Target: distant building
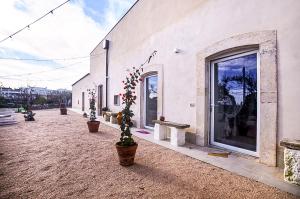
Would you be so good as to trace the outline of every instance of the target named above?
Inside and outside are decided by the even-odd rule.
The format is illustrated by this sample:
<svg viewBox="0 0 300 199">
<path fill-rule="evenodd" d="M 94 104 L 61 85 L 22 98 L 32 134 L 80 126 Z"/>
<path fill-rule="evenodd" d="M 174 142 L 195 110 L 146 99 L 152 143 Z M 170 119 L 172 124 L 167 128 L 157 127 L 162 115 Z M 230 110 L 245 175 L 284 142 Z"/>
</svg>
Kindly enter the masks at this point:
<svg viewBox="0 0 300 199">
<path fill-rule="evenodd" d="M 36 96 L 41 96 L 47 99 L 47 96 L 50 91 L 51 90 L 49 90 L 45 87 L 46 88 L 40 87 L 26 87 L 28 88 L 23 88 L 27 93 L 35 97 L 32 98 L 38 97 Z"/>
<path fill-rule="evenodd" d="M 61 102 L 63 102 L 67 104 L 67 106 L 71 106 L 71 101 L 72 101 L 71 97 L 72 95 L 71 91 L 70 91 L 66 89 L 59 89 L 55 90 L 49 89 L 42 87 L 23 87 L 14 89 L 9 87 L 1 87 L 0 92 L 0 96 L 2 96 L 6 99 L 11 103 L 16 104 L 21 104 L 28 100 L 32 101 L 39 97 L 42 97 L 49 101 L 47 102 L 59 104 Z"/>
<path fill-rule="evenodd" d="M 7 99 L 14 99 L 20 97 L 22 93 L 22 91 L 19 87 L 19 89 L 15 89 L 8 87 L 2 87 L 0 90 L 0 96 L 2 96 Z"/>
</svg>

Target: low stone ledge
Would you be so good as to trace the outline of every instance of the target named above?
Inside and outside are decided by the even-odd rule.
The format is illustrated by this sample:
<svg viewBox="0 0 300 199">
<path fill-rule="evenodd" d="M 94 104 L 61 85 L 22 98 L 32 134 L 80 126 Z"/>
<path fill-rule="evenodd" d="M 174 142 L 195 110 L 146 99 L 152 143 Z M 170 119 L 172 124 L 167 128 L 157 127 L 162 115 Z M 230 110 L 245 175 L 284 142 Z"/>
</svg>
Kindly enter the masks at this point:
<svg viewBox="0 0 300 199">
<path fill-rule="evenodd" d="M 153 120 L 153 122 L 158 124 L 167 126 L 172 127 L 174 127 L 178 129 L 183 129 L 188 128 L 191 126 L 187 124 L 182 124 L 173 122 L 167 121 Z"/>
<path fill-rule="evenodd" d="M 281 141 L 280 142 L 280 146 L 286 147 L 287 148 L 296 150 L 300 150 L 300 140 L 291 140 L 285 139 Z"/>
<path fill-rule="evenodd" d="M 282 140 L 279 145 L 285 147 L 284 152 L 284 180 L 291 183 L 295 184 L 300 185 L 300 141 L 298 140 Z"/>
</svg>

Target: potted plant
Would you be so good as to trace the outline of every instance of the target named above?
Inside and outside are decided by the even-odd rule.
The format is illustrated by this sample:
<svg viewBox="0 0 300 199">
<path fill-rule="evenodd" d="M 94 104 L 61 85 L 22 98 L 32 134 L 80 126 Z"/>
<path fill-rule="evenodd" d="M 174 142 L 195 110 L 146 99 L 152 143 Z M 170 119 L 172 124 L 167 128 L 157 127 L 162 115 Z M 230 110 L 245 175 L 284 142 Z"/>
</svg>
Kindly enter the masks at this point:
<svg viewBox="0 0 300 199">
<path fill-rule="evenodd" d="M 34 116 L 35 116 L 35 112 L 34 114 L 30 109 L 29 112 L 28 110 L 26 114 L 25 112 L 24 119 L 25 117 L 25 121 L 35 121 Z"/>
<path fill-rule="evenodd" d="M 60 114 L 63 115 L 67 115 L 67 111 L 66 104 L 64 103 L 60 103 Z"/>
<path fill-rule="evenodd" d="M 104 119 L 107 123 L 108 122 L 110 121 L 111 113 L 112 112 L 107 111 L 104 115 Z"/>
<path fill-rule="evenodd" d="M 107 111 L 108 111 L 110 110 L 106 107 L 103 107 L 102 110 L 102 116 L 104 117 Z"/>
<path fill-rule="evenodd" d="M 120 141 L 115 144 L 118 153 L 120 165 L 125 166 L 129 166 L 134 164 L 135 155 L 138 145 L 134 140 L 131 133 L 130 129 L 133 125 L 132 118 L 134 115 L 133 111 L 131 110 L 131 106 L 134 104 L 137 97 L 135 95 L 135 89 L 137 85 L 142 79 L 140 78 L 143 71 L 143 67 L 145 63 L 150 63 L 151 58 L 157 53 L 154 51 L 147 60 L 147 61 L 138 68 L 133 67 L 133 71 L 126 76 L 126 79 L 122 82 L 124 85 L 124 93 L 119 95 L 122 96 L 122 102 L 125 106 L 122 111 L 122 118 L 120 126 L 121 134 Z"/>
<path fill-rule="evenodd" d="M 89 120 L 87 123 L 89 130 L 89 132 L 98 132 L 99 127 L 100 123 L 100 121 L 96 121 L 96 105 L 95 107 L 96 101 L 95 90 L 93 89 L 89 89 L 87 90 L 88 92 L 90 97 L 89 101 L 90 109 L 89 107 L 90 111 L 90 115 Z"/>
</svg>

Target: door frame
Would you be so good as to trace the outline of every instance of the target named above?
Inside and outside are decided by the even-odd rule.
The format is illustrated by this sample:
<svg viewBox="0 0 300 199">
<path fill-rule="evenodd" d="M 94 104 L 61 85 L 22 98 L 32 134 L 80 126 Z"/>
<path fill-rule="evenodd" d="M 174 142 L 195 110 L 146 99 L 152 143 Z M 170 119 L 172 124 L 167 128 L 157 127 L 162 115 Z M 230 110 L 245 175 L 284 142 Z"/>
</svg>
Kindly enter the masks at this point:
<svg viewBox="0 0 300 199">
<path fill-rule="evenodd" d="M 209 139 L 209 144 L 213 146 L 219 147 L 246 154 L 251 155 L 257 157 L 259 157 L 260 149 L 260 62 L 259 51 L 257 50 L 252 50 L 250 51 L 242 52 L 238 52 L 235 54 L 229 54 L 210 61 L 209 66 L 209 107 L 210 111 L 209 118 L 209 123 L 210 125 L 208 137 Z M 247 55 L 251 55 L 249 54 L 256 54 L 257 58 L 257 127 L 256 146 L 256 151 L 253 151 L 233 146 L 217 142 L 214 141 L 214 111 L 215 107 L 213 103 L 214 101 L 214 91 L 213 93 L 214 85 L 214 80 L 215 76 L 213 68 L 216 63 L 240 57 Z"/>
<path fill-rule="evenodd" d="M 146 118 L 147 120 L 146 115 L 147 110 L 146 107 L 146 98 L 147 100 L 146 95 L 146 79 L 150 77 L 156 76 L 157 78 L 157 90 L 158 88 L 158 74 L 151 74 L 144 76 L 143 91 L 143 111 L 144 109 L 143 114 L 143 122 L 142 120 L 144 128 L 150 129 L 154 129 L 154 127 L 148 126 L 146 124 Z M 158 95 L 157 97 L 157 102 L 158 100 Z M 158 109 L 158 106 L 155 108 Z"/>
</svg>

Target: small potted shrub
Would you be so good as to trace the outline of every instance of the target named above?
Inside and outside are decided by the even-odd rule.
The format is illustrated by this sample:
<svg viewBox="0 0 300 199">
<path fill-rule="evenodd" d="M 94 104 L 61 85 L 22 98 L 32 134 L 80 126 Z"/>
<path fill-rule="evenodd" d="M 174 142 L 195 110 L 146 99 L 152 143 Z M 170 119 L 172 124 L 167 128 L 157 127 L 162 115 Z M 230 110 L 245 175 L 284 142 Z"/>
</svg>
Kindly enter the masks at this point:
<svg viewBox="0 0 300 199">
<path fill-rule="evenodd" d="M 96 121 L 96 105 L 95 107 L 96 101 L 95 90 L 93 89 L 88 89 L 88 92 L 90 97 L 89 101 L 90 109 L 89 107 L 90 111 L 90 115 L 89 120 L 87 123 L 89 130 L 89 132 L 98 132 L 99 127 L 100 123 L 100 121 Z"/>
<path fill-rule="evenodd" d="M 34 114 L 30 109 L 29 112 L 28 110 L 26 114 L 25 112 L 24 119 L 25 117 L 25 121 L 35 121 L 34 116 L 35 116 L 35 112 Z"/>
<path fill-rule="evenodd" d="M 60 114 L 63 115 L 67 115 L 67 111 L 66 104 L 64 103 L 60 103 Z"/>
<path fill-rule="evenodd" d="M 164 116 L 160 116 L 159 120 L 161 121 L 165 121 L 165 117 Z"/>
<path fill-rule="evenodd" d="M 110 122 L 111 112 L 106 112 L 104 115 L 104 119 L 106 122 Z"/>
<path fill-rule="evenodd" d="M 124 84 L 124 93 L 119 95 L 122 96 L 122 104 L 126 106 L 122 109 L 122 117 L 120 126 L 121 134 L 120 141 L 115 144 L 118 153 L 120 165 L 125 166 L 129 166 L 134 164 L 135 155 L 138 145 L 134 140 L 131 133 L 130 129 L 133 125 L 132 118 L 134 114 L 130 107 L 135 104 L 136 96 L 134 91 L 138 83 L 143 80 L 141 78 L 141 74 L 143 71 L 143 67 L 145 63 L 150 63 L 151 58 L 157 53 L 154 51 L 144 64 L 142 64 L 140 68 L 133 67 L 133 71 L 127 75 L 125 80 L 121 82 Z"/>
<path fill-rule="evenodd" d="M 111 113 L 107 107 L 103 107 L 105 108 L 102 108 L 102 115 L 105 121 L 109 122 L 110 120 Z"/>
<path fill-rule="evenodd" d="M 110 110 L 106 107 L 103 107 L 102 110 L 102 116 L 104 117 L 107 111 L 108 111 Z"/>
</svg>

